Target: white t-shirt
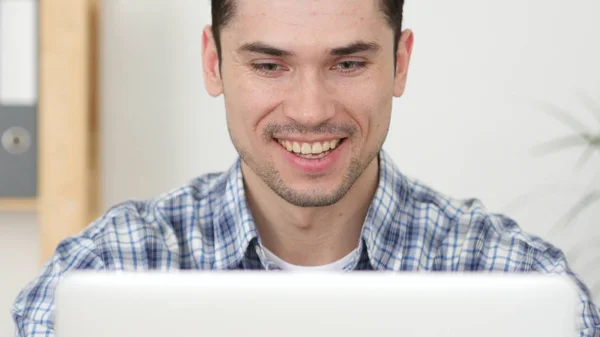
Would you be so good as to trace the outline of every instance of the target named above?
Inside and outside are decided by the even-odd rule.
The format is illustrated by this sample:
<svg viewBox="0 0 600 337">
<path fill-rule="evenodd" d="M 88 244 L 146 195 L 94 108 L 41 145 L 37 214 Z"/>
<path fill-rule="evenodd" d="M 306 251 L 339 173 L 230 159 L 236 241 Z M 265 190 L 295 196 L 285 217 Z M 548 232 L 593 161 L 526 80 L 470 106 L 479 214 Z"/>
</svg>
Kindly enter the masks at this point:
<svg viewBox="0 0 600 337">
<path fill-rule="evenodd" d="M 264 247 L 262 247 L 265 255 L 269 262 L 274 265 L 283 270 L 294 271 L 340 271 L 353 260 L 356 250 L 354 250 L 347 255 L 340 259 L 329 264 L 318 266 L 302 266 L 291 264 L 287 262 L 280 258 L 270 251 Z"/>
</svg>

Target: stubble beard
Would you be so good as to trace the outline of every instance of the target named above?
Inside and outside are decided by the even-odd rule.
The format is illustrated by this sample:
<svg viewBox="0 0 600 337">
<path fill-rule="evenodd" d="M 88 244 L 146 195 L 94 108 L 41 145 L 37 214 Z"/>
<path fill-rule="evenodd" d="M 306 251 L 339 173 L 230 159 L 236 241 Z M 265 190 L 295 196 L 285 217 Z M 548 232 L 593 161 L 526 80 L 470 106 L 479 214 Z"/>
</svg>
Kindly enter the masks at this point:
<svg viewBox="0 0 600 337">
<path fill-rule="evenodd" d="M 251 170 L 259 177 L 264 184 L 268 186 L 271 190 L 288 203 L 298 207 L 324 207 L 333 205 L 340 201 L 351 189 L 372 161 L 376 159 L 381 148 L 379 147 L 369 155 L 367 159 L 363 162 L 356 158 L 352 158 L 350 164 L 345 170 L 343 178 L 341 182 L 333 191 L 329 192 L 319 188 L 300 190 L 292 188 L 283 181 L 279 172 L 275 169 L 275 165 L 270 161 L 263 165 L 259 165 L 250 154 L 234 142 L 235 149 L 237 149 L 241 159 L 246 165 Z"/>
</svg>

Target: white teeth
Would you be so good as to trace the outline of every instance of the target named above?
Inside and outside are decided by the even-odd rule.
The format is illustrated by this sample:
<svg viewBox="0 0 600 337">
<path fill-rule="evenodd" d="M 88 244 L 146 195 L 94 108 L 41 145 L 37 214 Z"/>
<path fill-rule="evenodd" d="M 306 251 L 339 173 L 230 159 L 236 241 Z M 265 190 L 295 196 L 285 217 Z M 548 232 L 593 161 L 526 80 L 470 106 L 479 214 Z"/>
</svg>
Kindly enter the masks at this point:
<svg viewBox="0 0 600 337">
<path fill-rule="evenodd" d="M 312 156 L 311 158 L 322 158 L 321 154 L 326 155 L 328 151 L 335 149 L 339 145 L 340 141 L 339 139 L 330 141 L 310 143 L 304 143 L 292 142 L 287 140 L 283 140 L 277 139 L 277 142 L 283 146 L 287 151 L 292 152 L 298 154 Z"/>
<path fill-rule="evenodd" d="M 332 140 L 330 144 L 330 149 L 335 149 L 337 147 L 339 140 Z"/>
<path fill-rule="evenodd" d="M 314 143 L 312 146 L 311 152 L 314 154 L 318 154 L 322 152 L 322 147 L 321 143 Z"/>
<path fill-rule="evenodd" d="M 302 146 L 301 150 L 302 154 L 310 154 L 312 153 L 312 149 L 311 145 L 307 143 L 303 143 Z"/>
</svg>

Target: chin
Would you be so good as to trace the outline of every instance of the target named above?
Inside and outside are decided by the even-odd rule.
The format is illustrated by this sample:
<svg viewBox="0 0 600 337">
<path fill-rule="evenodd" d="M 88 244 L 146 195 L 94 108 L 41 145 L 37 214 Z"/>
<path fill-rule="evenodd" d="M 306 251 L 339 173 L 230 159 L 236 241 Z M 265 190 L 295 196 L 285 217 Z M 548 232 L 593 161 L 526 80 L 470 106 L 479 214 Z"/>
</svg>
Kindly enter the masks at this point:
<svg viewBox="0 0 600 337">
<path fill-rule="evenodd" d="M 287 183 L 282 180 L 274 184 L 269 184 L 272 190 L 288 203 L 301 207 L 322 207 L 331 205 L 336 203 L 343 198 L 349 188 L 338 176 L 336 181 L 328 180 L 319 182 L 319 178 L 303 179 L 303 181 L 298 181 Z"/>
</svg>

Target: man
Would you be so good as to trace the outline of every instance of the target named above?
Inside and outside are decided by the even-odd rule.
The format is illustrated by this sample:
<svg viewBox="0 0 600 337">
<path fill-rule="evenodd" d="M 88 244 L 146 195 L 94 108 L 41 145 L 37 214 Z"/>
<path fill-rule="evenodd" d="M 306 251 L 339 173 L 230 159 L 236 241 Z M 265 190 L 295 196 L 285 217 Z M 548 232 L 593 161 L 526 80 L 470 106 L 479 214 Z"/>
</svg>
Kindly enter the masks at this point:
<svg viewBox="0 0 600 337">
<path fill-rule="evenodd" d="M 570 278 L 580 289 L 579 336 L 599 336 L 600 315 L 586 286 L 572 273 L 562 253 L 550 244 L 525 233 L 509 218 L 487 213 L 477 200 L 454 200 L 402 175 L 382 148 L 389 127 L 393 97 L 403 96 L 414 39 L 412 31 L 401 29 L 403 0 L 260 0 L 212 0 L 213 26 L 203 31 L 203 64 L 206 89 L 213 96 L 224 94 L 229 134 L 241 158 L 227 172 L 199 177 L 186 186 L 146 202 L 132 201 L 116 206 L 81 233 L 62 242 L 38 278 L 23 289 L 12 309 L 18 336 L 45 336 L 53 334 L 53 291 L 62 275 L 76 269 L 114 270 L 181 269 L 223 270 L 230 269 L 293 269 L 428 271 L 486 271 L 558 273 Z"/>
</svg>

